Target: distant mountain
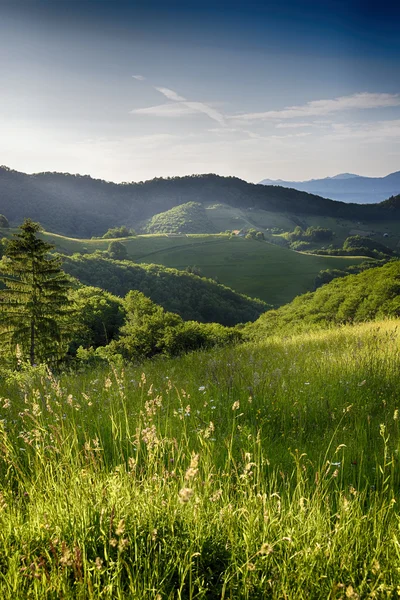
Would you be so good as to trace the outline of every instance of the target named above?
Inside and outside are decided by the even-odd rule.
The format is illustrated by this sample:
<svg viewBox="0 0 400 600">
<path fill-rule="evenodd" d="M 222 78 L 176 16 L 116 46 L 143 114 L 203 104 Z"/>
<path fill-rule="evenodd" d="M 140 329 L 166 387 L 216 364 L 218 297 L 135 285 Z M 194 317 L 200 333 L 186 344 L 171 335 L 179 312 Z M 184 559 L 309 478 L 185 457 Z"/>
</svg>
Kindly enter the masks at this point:
<svg viewBox="0 0 400 600">
<path fill-rule="evenodd" d="M 314 179 L 302 182 L 265 179 L 259 183 L 265 185 L 275 185 L 316 194 L 323 197 L 345 202 L 365 203 L 374 203 L 382 201 L 389 197 L 400 193 L 400 171 L 399 171 L 380 178 L 364 177 L 355 174 L 345 173 L 322 179 Z"/>
<path fill-rule="evenodd" d="M 326 178 L 329 179 L 349 179 L 357 177 L 361 177 L 359 175 L 348 173 L 343 173 L 330 177 Z"/>
<path fill-rule="evenodd" d="M 251 184 L 234 177 L 223 177 L 213 174 L 168 178 L 156 178 L 145 182 L 116 184 L 86 176 L 47 172 L 29 175 L 0 166 L 0 213 L 5 215 L 13 227 L 28 217 L 40 222 L 47 230 L 69 236 L 86 237 L 102 235 L 111 227 L 123 225 L 134 228 L 156 215 L 190 202 L 204 204 L 216 203 L 242 209 L 259 209 L 299 217 L 309 215 L 339 218 L 362 221 L 372 221 L 393 219 L 400 220 L 400 208 L 397 203 L 364 206 L 325 199 L 317 195 L 283 187 Z M 383 178 L 389 182 L 387 188 L 397 190 L 386 192 L 385 198 L 400 192 L 400 187 L 394 183 L 400 179 L 400 173 Z M 367 178 L 356 177 L 351 179 L 325 180 L 327 185 L 347 185 Z M 318 182 L 312 182 L 317 188 Z"/>
</svg>

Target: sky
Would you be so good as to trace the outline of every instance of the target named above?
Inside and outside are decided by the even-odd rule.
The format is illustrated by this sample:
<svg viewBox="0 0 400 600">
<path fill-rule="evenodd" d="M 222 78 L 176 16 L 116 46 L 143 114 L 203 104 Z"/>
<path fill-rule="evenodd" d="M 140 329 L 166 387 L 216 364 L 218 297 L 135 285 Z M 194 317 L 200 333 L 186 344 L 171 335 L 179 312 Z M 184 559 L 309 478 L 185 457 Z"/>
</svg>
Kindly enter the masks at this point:
<svg viewBox="0 0 400 600">
<path fill-rule="evenodd" d="M 251 182 L 269 179 L 301 180 L 331 176 L 343 172 L 379 177 L 400 169 L 400 4 L 393 1 L 337 0 L 219 2 L 106 0 L 0 0 L 0 164 L 25 172 L 55 171 L 85 174 L 111 181 L 141 181 L 153 178 L 208 172 L 236 176 Z"/>
</svg>

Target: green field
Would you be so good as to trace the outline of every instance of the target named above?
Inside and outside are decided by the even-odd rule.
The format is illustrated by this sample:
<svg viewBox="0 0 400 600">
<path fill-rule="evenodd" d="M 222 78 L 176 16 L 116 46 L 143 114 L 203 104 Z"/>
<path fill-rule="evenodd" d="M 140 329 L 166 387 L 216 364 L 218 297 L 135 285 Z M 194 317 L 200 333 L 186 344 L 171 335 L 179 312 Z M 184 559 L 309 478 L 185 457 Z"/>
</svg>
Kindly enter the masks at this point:
<svg viewBox="0 0 400 600">
<path fill-rule="evenodd" d="M 237 237 L 231 238 L 225 235 L 152 236 L 148 235 L 122 240 L 127 247 L 129 258 L 135 263 L 159 264 L 184 270 L 188 266 L 197 266 L 206 277 L 216 278 L 221 283 L 241 293 L 264 300 L 271 304 L 280 305 L 290 301 L 296 296 L 313 289 L 315 277 L 321 269 L 341 269 L 353 264 L 358 264 L 365 259 L 356 257 L 337 257 L 315 256 L 299 253 L 265 242 L 260 242 Z M 107 249 L 109 240 L 75 240 L 49 234 L 45 237 L 57 246 L 58 251 L 70 253 L 82 251 L 84 246 L 90 251 L 97 249 Z"/>
<path fill-rule="evenodd" d="M 400 584 L 399 523 L 399 448 L 400 322 L 394 321 L 350 327 L 193 354 L 177 359 L 146 362 L 141 367 L 99 368 L 57 378 L 41 367 L 26 369 L 0 379 L 0 565 L 0 596 L 6 600 L 25 598 L 52 600 L 57 598 L 159 600 L 295 600 L 397 598 Z"/>
</svg>

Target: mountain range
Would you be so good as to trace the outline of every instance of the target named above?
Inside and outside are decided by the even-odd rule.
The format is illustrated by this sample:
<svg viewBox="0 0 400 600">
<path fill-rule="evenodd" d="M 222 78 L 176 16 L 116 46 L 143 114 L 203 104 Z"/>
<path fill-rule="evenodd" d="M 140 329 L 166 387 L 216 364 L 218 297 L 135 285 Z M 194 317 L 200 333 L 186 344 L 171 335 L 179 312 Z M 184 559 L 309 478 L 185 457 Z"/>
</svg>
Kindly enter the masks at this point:
<svg viewBox="0 0 400 600">
<path fill-rule="evenodd" d="M 291 181 L 264 179 L 260 183 L 264 185 L 271 185 L 294 189 L 311 193 L 330 199 L 346 202 L 367 204 L 379 202 L 389 197 L 400 193 L 400 170 L 383 177 L 374 178 L 372 177 L 365 177 L 349 173 L 344 173 L 331 177 L 320 179 L 313 179 L 306 181 Z"/>
<path fill-rule="evenodd" d="M 364 221 L 400 220 L 400 196 L 379 204 L 363 205 L 345 203 L 323 198 L 317 195 L 280 186 L 252 184 L 235 177 L 224 177 L 212 174 L 167 178 L 156 178 L 145 182 L 117 184 L 87 176 L 48 172 L 27 174 L 0 166 L 0 213 L 5 215 L 12 226 L 18 225 L 27 217 L 40 222 L 47 230 L 65 235 L 86 238 L 104 234 L 110 227 L 123 225 L 134 228 L 147 219 L 181 205 L 191 202 L 207 205 L 211 203 L 225 204 L 230 207 L 251 210 L 259 209 L 286 215 L 310 215 Z"/>
</svg>

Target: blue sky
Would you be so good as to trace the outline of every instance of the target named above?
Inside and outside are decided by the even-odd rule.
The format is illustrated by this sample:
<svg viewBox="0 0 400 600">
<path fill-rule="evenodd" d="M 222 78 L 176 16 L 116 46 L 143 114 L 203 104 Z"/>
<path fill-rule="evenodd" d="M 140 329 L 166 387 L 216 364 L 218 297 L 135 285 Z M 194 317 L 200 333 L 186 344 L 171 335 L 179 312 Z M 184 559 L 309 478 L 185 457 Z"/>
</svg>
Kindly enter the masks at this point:
<svg viewBox="0 0 400 600">
<path fill-rule="evenodd" d="M 138 181 L 155 177 L 211 172 L 257 181 L 265 178 L 304 179 L 328 176 L 344 171 L 379 177 L 400 169 L 400 37 L 398 33 L 400 10 L 393 2 L 344 1 L 274 2 L 158 2 L 62 0 L 0 0 L 0 135 L 0 163 L 28 172 L 52 170 L 84 173 L 114 181 Z"/>
</svg>

